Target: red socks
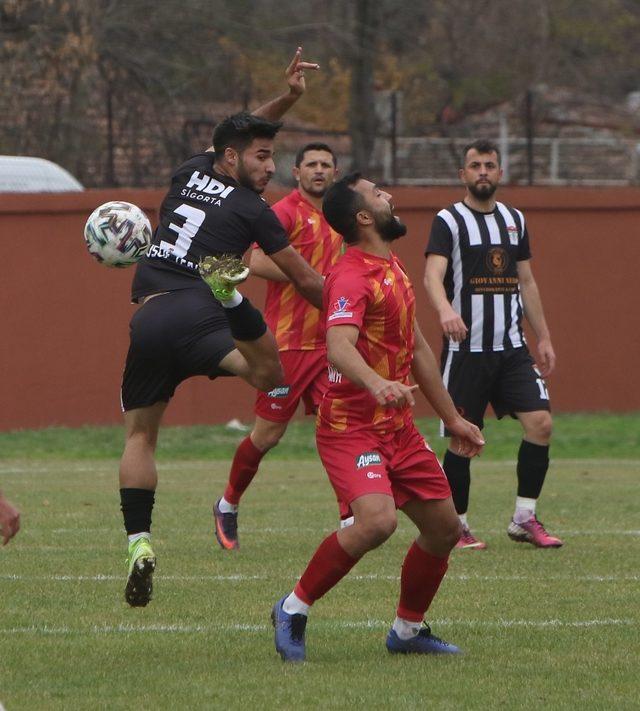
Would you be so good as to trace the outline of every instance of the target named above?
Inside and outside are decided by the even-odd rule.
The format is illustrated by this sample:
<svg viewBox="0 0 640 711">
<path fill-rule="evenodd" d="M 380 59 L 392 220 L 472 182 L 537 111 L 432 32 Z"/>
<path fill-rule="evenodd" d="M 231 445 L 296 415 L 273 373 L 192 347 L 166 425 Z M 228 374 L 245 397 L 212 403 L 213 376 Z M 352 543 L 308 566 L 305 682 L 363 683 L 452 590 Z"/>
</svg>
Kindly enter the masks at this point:
<svg viewBox="0 0 640 711">
<path fill-rule="evenodd" d="M 224 495 L 225 500 L 231 504 L 238 505 L 241 497 L 244 492 L 248 487 L 256 473 L 264 453 L 257 449 L 248 435 L 240 444 L 237 449 L 232 464 L 229 479 Z"/>
<path fill-rule="evenodd" d="M 336 531 L 334 532 L 321 543 L 308 565 L 301 578 L 294 589 L 294 594 L 309 606 L 321 597 L 344 577 L 359 560 L 351 557 L 339 544 Z"/>
<path fill-rule="evenodd" d="M 448 558 L 438 558 L 424 551 L 414 542 L 407 553 L 402 567 L 400 600 L 397 612 L 398 617 L 411 621 L 421 622 L 437 591 L 448 567 Z M 307 605 L 311 605 L 339 582 L 359 560 L 351 557 L 340 545 L 335 531 L 321 543 L 294 589 L 295 595 Z"/>
<path fill-rule="evenodd" d="M 424 551 L 414 542 L 407 553 L 402 567 L 399 605 L 397 609 L 397 616 L 410 621 L 421 622 L 435 595 L 448 568 L 448 558 L 442 558 L 436 557 Z"/>
</svg>

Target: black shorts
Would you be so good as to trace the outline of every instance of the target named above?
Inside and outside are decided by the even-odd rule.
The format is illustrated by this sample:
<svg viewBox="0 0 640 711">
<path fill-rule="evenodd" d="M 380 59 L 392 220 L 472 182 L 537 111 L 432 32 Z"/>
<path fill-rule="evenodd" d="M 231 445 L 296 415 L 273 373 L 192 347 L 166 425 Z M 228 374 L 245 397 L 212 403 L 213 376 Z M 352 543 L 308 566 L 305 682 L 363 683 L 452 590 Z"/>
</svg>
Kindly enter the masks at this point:
<svg viewBox="0 0 640 711">
<path fill-rule="evenodd" d="M 445 386 L 458 410 L 464 417 L 482 429 L 484 413 L 490 402 L 497 417 L 501 418 L 508 414 L 515 418 L 515 413 L 550 410 L 549 396 L 546 385 L 535 365 L 534 361 L 526 347 L 499 352 L 460 352 L 443 350 L 441 360 L 441 370 Z M 451 434 L 445 430 L 444 435 Z"/>
<path fill-rule="evenodd" d="M 123 376 L 121 397 L 123 411 L 149 406 L 161 401 L 168 402 L 181 382 L 191 376 L 204 375 L 213 378 L 233 374 L 219 368 L 219 362 L 235 348 L 223 308 L 208 290 L 193 288 L 174 291 L 150 299 L 135 313 L 130 323 L 130 344 Z"/>
</svg>

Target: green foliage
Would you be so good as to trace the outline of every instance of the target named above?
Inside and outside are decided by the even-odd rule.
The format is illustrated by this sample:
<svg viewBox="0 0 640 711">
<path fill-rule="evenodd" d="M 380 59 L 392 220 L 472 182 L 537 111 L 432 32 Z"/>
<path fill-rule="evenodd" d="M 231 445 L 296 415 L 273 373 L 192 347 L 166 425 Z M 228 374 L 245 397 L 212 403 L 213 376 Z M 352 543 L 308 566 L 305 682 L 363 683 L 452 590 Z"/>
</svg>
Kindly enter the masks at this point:
<svg viewBox="0 0 640 711">
<path fill-rule="evenodd" d="M 640 3 L 623 0 L 557 0 L 532 3 L 528 0 L 433 0 L 418 4 L 396 0 L 322 1 L 304 5 L 287 0 L 250 1 L 152 0 L 26 0 L 5 4 L 0 15 L 0 108 L 5 119 L 0 128 L 0 144 L 6 153 L 40 155 L 65 165 L 90 187 L 119 180 L 115 156 L 140 185 L 164 185 L 170 166 L 191 150 L 184 122 L 219 118 L 211 106 L 252 107 L 283 90 L 282 73 L 296 46 L 302 43 L 307 57 L 320 61 L 324 74 L 311 79 L 307 97 L 293 110 L 299 117 L 326 129 L 350 129 L 354 141 L 374 109 L 357 98 L 350 104 L 364 53 L 375 56 L 375 86 L 381 90 L 398 89 L 404 91 L 405 131 L 415 134 L 446 130 L 439 120 L 445 108 L 462 114 L 521 96 L 529 86 L 564 86 L 621 100 L 626 93 L 637 88 L 640 60 L 636 47 L 640 23 Z M 108 131 L 108 102 L 111 106 L 111 136 Z"/>
</svg>

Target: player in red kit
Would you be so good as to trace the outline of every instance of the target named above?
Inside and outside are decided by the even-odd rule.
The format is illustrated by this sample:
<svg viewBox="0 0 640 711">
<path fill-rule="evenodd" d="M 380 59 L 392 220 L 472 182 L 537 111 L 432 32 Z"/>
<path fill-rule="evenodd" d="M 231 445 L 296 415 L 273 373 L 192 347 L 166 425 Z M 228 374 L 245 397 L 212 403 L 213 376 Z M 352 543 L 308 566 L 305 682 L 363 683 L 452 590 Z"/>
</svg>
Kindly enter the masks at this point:
<svg viewBox="0 0 640 711">
<path fill-rule="evenodd" d="M 216 537 L 221 547 L 230 550 L 238 548 L 238 505 L 243 494 L 256 474 L 261 461 L 268 451 L 279 443 L 302 398 L 306 414 L 314 414 L 327 387 L 327 367 L 324 322 L 318 309 L 299 296 L 290 280 L 257 245 L 250 257 L 251 274 L 268 279 L 264 318 L 276 340 L 285 378 L 281 385 L 267 392 L 258 392 L 255 407 L 256 419 L 252 431 L 239 445 L 234 456 L 228 481 L 224 494 L 213 506 Z M 297 153 L 293 173 L 299 186 L 274 205 L 273 209 L 286 231 L 290 244 L 315 271 L 325 276 L 341 255 L 343 238 L 329 226 L 322 213 L 322 200 L 329 187 L 333 184 L 337 169 L 336 157 L 331 148 L 323 143 L 311 143 L 302 147 Z"/>
<path fill-rule="evenodd" d="M 459 416 L 441 380 L 437 363 L 415 321 L 415 297 L 410 281 L 390 247 L 392 242 L 406 233 L 406 228 L 394 214 L 390 196 L 355 172 L 335 183 L 324 198 L 323 212 L 330 225 L 341 234 L 349 249 L 326 278 L 323 296 L 330 384 L 319 409 L 317 423 L 317 448 L 343 512 L 350 506 L 355 523 L 331 534 L 321 543 L 293 591 L 279 600 L 272 609 L 276 649 L 285 661 L 305 660 L 305 629 L 309 608 L 343 578 L 364 554 L 382 544 L 397 528 L 397 507 L 415 523 L 419 534 L 407 553 L 403 564 L 397 615 L 385 642 L 389 653 L 458 653 L 460 649 L 432 635 L 428 626 L 421 628 L 423 618 L 446 572 L 449 553 L 460 537 L 460 527 L 446 477 L 435 455 L 414 425 L 411 408 L 414 403 L 413 391 L 419 388 L 454 434 L 456 450 L 468 457 L 478 454 L 484 443 L 479 429 Z M 410 385 L 410 374 L 417 384 Z"/>
</svg>

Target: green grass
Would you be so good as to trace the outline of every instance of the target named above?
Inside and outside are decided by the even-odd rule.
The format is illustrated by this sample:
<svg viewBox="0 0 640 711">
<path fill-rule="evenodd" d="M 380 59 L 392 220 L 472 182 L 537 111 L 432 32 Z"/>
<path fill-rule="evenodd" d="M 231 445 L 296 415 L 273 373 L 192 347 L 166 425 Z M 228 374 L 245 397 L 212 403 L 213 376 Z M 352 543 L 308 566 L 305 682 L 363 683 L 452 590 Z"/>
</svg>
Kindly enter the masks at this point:
<svg viewBox="0 0 640 711">
<path fill-rule="evenodd" d="M 556 415 L 552 453 L 553 458 L 640 459 L 640 413 L 626 414 L 586 414 Z M 0 432 L 0 452 L 3 458 L 12 459 L 102 460 L 120 457 L 124 430 L 118 426 L 104 427 L 85 427 L 75 429 L 56 427 L 33 431 Z M 157 455 L 160 460 L 195 460 L 231 458 L 237 445 L 245 435 L 221 426 L 166 427 L 161 430 Z M 500 421 L 490 418 L 486 420 L 485 433 L 487 444 L 484 457 L 493 460 L 514 460 L 521 429 L 518 422 L 508 419 Z M 269 459 L 316 459 L 313 422 L 311 418 L 292 422 L 282 443 L 269 455 Z M 438 420 L 425 418 L 417 421 L 438 452 L 442 452 L 444 444 L 438 436 Z"/>
<path fill-rule="evenodd" d="M 527 709 L 638 709 L 637 662 L 639 651 L 637 474 L 638 418 L 584 418 L 591 432 L 583 437 L 580 419 L 558 418 L 558 445 L 566 459 L 554 459 L 543 497 L 541 515 L 551 531 L 565 538 L 562 550 L 543 551 L 510 542 L 504 533 L 513 503 L 515 480 L 512 463 L 485 458 L 473 466 L 472 523 L 490 545 L 486 552 L 457 552 L 429 615 L 435 633 L 465 648 L 464 658 L 391 658 L 384 649 L 384 637 L 394 614 L 401 561 L 414 533 L 405 519 L 387 545 L 365 557 L 345 580 L 314 607 L 308 628 L 308 663 L 298 666 L 285 666 L 275 654 L 268 617 L 271 604 L 292 586 L 322 537 L 336 525 L 335 503 L 326 477 L 317 459 L 293 459 L 294 444 L 285 442 L 280 450 L 290 461 L 268 459 L 242 504 L 240 552 L 227 554 L 213 545 L 209 505 L 225 484 L 228 466 L 218 447 L 232 447 L 236 437 L 212 447 L 209 429 L 169 430 L 162 459 L 154 523 L 154 546 L 159 557 L 154 601 L 145 609 L 129 609 L 123 601 L 125 544 L 118 507 L 116 454 L 91 460 L 71 454 L 93 439 L 89 430 L 74 434 L 63 459 L 65 433 L 51 430 L 26 436 L 4 435 L 10 451 L 20 457 L 1 461 L 1 485 L 23 512 L 23 530 L 0 554 L 0 701 L 8 711 L 88 709 L 360 709 Z M 184 437 L 198 434 L 210 455 L 201 460 L 168 454 L 173 446 L 192 453 Z M 596 434 L 626 457 L 627 461 L 604 460 L 606 449 L 595 449 Z M 516 430 L 504 425 L 504 458 L 514 458 Z M 45 440 L 56 450 L 55 457 L 42 457 Z M 306 442 L 309 434 L 303 427 L 294 436 Z"/>
</svg>

